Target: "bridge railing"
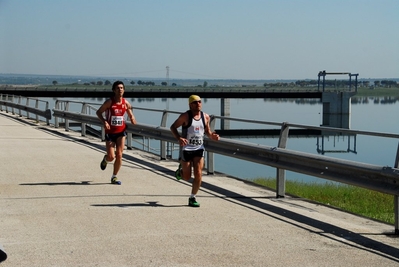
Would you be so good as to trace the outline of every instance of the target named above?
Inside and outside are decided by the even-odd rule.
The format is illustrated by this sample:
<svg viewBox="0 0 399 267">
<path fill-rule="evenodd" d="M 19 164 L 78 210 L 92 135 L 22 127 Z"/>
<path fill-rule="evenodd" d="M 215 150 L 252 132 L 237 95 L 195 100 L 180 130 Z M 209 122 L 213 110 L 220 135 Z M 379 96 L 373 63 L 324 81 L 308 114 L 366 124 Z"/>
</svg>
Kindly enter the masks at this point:
<svg viewBox="0 0 399 267">
<path fill-rule="evenodd" d="M 397 151 L 394 167 L 376 165 L 328 157 L 323 155 L 317 155 L 286 149 L 289 128 L 299 128 L 318 129 L 331 131 L 346 132 L 353 134 L 361 134 L 394 138 L 399 138 L 399 135 L 361 131 L 356 131 L 347 129 L 311 126 L 287 123 L 263 122 L 262 123 L 281 127 L 278 146 L 261 145 L 224 138 L 217 141 L 205 139 L 204 143 L 207 149 L 206 161 L 208 174 L 214 173 L 214 153 L 230 157 L 274 167 L 277 171 L 277 182 L 276 197 L 285 197 L 285 177 L 284 173 L 286 170 L 369 189 L 394 196 L 395 233 L 399 235 L 399 145 Z M 162 113 L 161 125 L 157 126 L 139 123 L 135 125 L 127 122 L 128 130 L 127 147 L 132 146 L 132 135 L 139 136 L 160 141 L 160 149 L 159 154 L 161 159 L 165 159 L 167 154 L 167 147 L 174 146 L 177 142 L 166 125 L 167 113 L 181 114 L 179 112 L 163 110 L 143 109 L 149 111 Z M 87 134 L 87 126 L 100 128 L 101 137 L 104 138 L 104 130 L 96 115 L 88 114 L 97 109 L 88 103 L 80 102 L 83 108 L 79 111 L 69 111 L 69 103 L 60 101 L 53 110 L 53 116 L 58 120 L 63 120 L 69 122 L 63 124 L 68 131 L 71 123 L 76 123 L 73 127 L 79 127 L 83 136 Z M 211 128 L 217 119 L 227 119 L 253 123 L 257 121 L 217 116 L 211 116 Z M 55 127 L 62 125 L 58 122 Z"/>
<path fill-rule="evenodd" d="M 40 117 L 44 118 L 48 126 L 50 124 L 51 116 L 51 110 L 49 109 L 49 105 L 48 101 L 45 101 L 35 98 L 18 96 L 5 94 L 0 94 L 0 110 L 2 111 L 11 112 L 12 114 L 16 114 L 16 110 L 18 110 L 18 114 L 21 118 L 24 114 L 28 118 L 32 119 L 31 115 L 34 115 L 34 119 L 38 122 L 40 121 Z"/>
</svg>

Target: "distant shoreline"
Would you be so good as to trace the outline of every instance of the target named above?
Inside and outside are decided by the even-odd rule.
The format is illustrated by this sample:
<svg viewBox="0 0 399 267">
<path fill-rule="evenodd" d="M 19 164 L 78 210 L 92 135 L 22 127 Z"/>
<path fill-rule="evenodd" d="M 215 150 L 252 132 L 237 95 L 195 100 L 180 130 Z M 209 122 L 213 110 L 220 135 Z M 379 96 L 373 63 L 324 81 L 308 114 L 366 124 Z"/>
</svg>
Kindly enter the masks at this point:
<svg viewBox="0 0 399 267">
<path fill-rule="evenodd" d="M 255 80 L 233 79 L 169 79 L 166 86 L 160 84 L 167 79 L 157 78 L 139 78 L 117 77 L 68 76 L 69 75 L 35 75 L 13 74 L 0 74 L 0 87 L 17 88 L 25 88 L 44 87 L 51 88 L 58 87 L 59 89 L 64 88 L 82 89 L 86 88 L 91 90 L 96 88 L 107 89 L 111 88 L 111 83 L 118 78 L 124 82 L 127 90 L 134 90 L 142 88 L 162 90 L 172 88 L 193 88 L 198 87 L 202 90 L 206 89 L 215 90 L 219 88 L 227 88 L 230 90 L 237 90 L 242 91 L 255 89 L 260 90 L 264 89 L 268 91 L 287 91 L 285 90 L 296 91 L 307 90 L 312 91 L 317 90 L 317 79 L 291 80 L 293 79 L 279 80 Z M 353 98 L 378 96 L 379 97 L 399 97 L 399 78 L 389 79 L 375 79 L 370 78 L 366 79 L 358 79 L 358 92 Z M 374 86 L 374 81 L 392 81 L 393 86 L 390 88 L 382 86 Z M 296 84 L 297 81 L 314 81 L 309 86 L 301 87 Z M 152 80 L 157 82 L 152 85 L 139 84 L 139 82 L 148 82 Z M 341 81 L 347 80 L 347 75 L 340 75 Z M 334 87 L 325 87 L 330 90 L 335 90 Z M 337 87 L 337 91 L 346 89 Z M 361 86 L 365 84 L 370 86 L 367 87 Z"/>
</svg>

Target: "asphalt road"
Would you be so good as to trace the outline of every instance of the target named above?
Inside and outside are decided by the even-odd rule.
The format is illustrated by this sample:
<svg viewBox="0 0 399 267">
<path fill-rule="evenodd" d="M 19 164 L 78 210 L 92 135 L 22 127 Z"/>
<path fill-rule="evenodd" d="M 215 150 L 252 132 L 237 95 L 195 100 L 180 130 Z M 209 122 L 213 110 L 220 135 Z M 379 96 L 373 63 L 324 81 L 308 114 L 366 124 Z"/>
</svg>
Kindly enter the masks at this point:
<svg viewBox="0 0 399 267">
<path fill-rule="evenodd" d="M 112 163 L 102 172 L 99 165 L 104 153 L 104 144 L 99 140 L 30 121 L 4 112 L 0 112 L 0 169 L 0 242 L 9 256 L 0 266 L 218 266 L 399 266 L 399 239 L 393 235 L 394 226 L 371 220 L 296 198 L 276 199 L 274 192 L 247 182 L 222 175 L 204 175 L 202 188 L 198 196 L 201 208 L 193 208 L 186 206 L 191 186 L 189 182 L 177 181 L 173 175 L 178 163 L 171 160 L 160 161 L 157 156 L 136 150 L 126 150 L 119 178 L 122 182 L 121 186 L 109 184 Z"/>
</svg>

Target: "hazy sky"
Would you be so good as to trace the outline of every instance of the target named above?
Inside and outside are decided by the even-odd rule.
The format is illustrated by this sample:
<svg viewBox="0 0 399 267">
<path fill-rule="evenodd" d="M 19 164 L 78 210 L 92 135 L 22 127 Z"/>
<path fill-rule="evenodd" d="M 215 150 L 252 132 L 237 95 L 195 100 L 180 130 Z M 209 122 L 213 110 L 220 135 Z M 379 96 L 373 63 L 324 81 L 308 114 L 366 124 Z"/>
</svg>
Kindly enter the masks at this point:
<svg viewBox="0 0 399 267">
<path fill-rule="evenodd" d="M 141 77 L 166 78 L 166 66 L 169 66 L 169 77 L 187 79 L 316 79 L 319 71 L 359 73 L 359 78 L 399 78 L 399 0 L 219 0 L 64 0 L 0 0 L 0 73 L 72 75 Z"/>
</svg>

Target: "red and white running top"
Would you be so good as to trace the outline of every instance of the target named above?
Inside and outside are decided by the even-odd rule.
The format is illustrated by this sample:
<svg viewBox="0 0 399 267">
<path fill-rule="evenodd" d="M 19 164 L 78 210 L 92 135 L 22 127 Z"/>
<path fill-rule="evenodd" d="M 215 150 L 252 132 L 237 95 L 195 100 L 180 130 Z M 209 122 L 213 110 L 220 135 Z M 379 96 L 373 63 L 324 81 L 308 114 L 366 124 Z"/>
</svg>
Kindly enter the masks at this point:
<svg viewBox="0 0 399 267">
<path fill-rule="evenodd" d="M 105 131 L 107 135 L 108 134 L 115 134 L 120 133 L 126 130 L 126 118 L 125 114 L 127 109 L 125 102 L 125 100 L 123 97 L 120 103 L 116 103 L 114 99 L 112 97 L 112 103 L 110 109 L 106 110 L 105 114 L 105 118 L 109 125 L 110 125 L 110 129 Z"/>
</svg>

